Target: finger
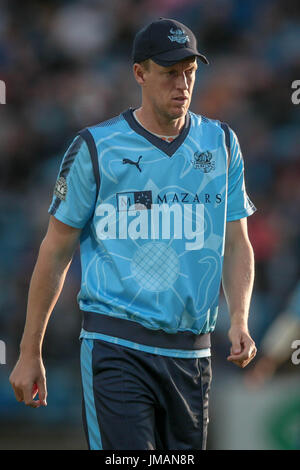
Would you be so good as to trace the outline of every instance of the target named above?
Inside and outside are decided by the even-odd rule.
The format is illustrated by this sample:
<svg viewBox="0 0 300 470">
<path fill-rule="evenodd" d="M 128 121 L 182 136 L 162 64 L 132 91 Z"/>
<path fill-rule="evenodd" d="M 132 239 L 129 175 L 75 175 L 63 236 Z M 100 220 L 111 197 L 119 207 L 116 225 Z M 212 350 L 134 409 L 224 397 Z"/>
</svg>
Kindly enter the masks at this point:
<svg viewBox="0 0 300 470">
<path fill-rule="evenodd" d="M 253 357 L 251 357 L 247 360 L 242 362 L 241 367 L 243 368 L 245 367 L 252 361 Z"/>
<path fill-rule="evenodd" d="M 32 397 L 35 398 L 38 392 L 38 387 L 36 383 L 33 384 L 32 393 Z"/>
<path fill-rule="evenodd" d="M 20 388 L 13 385 L 12 386 L 13 390 L 17 401 L 20 402 L 22 402 L 24 398 L 23 396 L 23 392 Z"/>
<path fill-rule="evenodd" d="M 40 405 L 38 401 L 36 400 L 34 400 L 33 393 L 33 385 L 30 385 L 23 388 L 24 400 L 25 405 L 28 406 L 35 408 L 39 407 Z"/>
<path fill-rule="evenodd" d="M 256 355 L 257 350 L 258 349 L 254 348 L 251 353 L 246 365 L 252 361 Z"/>
<path fill-rule="evenodd" d="M 254 357 L 256 354 L 256 350 L 252 350 L 254 351 L 246 351 L 239 355 L 232 355 L 227 357 L 227 360 L 241 367 L 243 367 L 249 363 Z"/>
<path fill-rule="evenodd" d="M 242 354 L 232 354 L 226 358 L 230 361 L 242 361 L 248 359 L 249 357 L 248 353 L 244 352 L 240 353 Z"/>
<path fill-rule="evenodd" d="M 256 355 L 257 350 L 255 346 L 252 345 L 250 348 L 249 352 L 249 356 L 247 360 L 247 365 L 250 361 L 251 363 L 251 361 Z"/>
<path fill-rule="evenodd" d="M 231 348 L 231 350 L 230 359 L 241 360 L 245 359 L 245 360 L 255 356 L 257 351 L 256 347 L 253 344 L 253 342 L 249 341 L 248 344 L 245 344 L 244 343 L 243 348 L 240 354 L 234 354 L 232 350 Z"/>
<path fill-rule="evenodd" d="M 230 351 L 231 355 L 237 355 L 241 353 L 242 353 L 242 349 L 243 349 L 241 344 L 240 339 L 233 339 L 232 341 L 232 345 Z"/>
<path fill-rule="evenodd" d="M 47 406 L 47 400 L 46 402 L 47 397 L 47 393 L 46 382 L 44 379 L 40 379 L 37 383 L 39 397 L 39 401 L 42 406 Z"/>
<path fill-rule="evenodd" d="M 233 363 L 242 368 L 246 367 L 252 360 L 255 356 L 256 355 L 256 351 L 257 350 L 253 351 L 249 357 L 243 360 L 232 360 Z"/>
<path fill-rule="evenodd" d="M 231 362 L 241 368 L 244 368 L 247 364 L 248 362 L 244 360 L 245 361 L 234 361 L 236 360 L 232 361 Z"/>
<path fill-rule="evenodd" d="M 240 366 L 240 367 L 244 367 L 246 365 L 252 360 L 254 356 L 252 356 L 250 357 L 237 359 L 236 357 L 228 357 L 227 359 L 228 361 Z"/>
</svg>

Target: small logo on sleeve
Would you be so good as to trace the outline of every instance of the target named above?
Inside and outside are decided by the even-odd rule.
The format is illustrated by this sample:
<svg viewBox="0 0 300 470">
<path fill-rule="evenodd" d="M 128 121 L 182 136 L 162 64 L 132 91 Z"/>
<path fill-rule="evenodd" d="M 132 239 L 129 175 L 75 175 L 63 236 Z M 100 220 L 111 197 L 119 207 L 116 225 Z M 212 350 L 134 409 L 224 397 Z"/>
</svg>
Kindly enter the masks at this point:
<svg viewBox="0 0 300 470">
<path fill-rule="evenodd" d="M 66 199 L 67 191 L 67 183 L 65 178 L 64 177 L 60 177 L 57 181 L 54 189 L 54 193 L 59 199 L 64 200 Z"/>
<path fill-rule="evenodd" d="M 211 152 L 207 151 L 203 152 L 196 151 L 194 155 L 194 159 L 192 163 L 195 169 L 199 169 L 203 172 L 205 173 L 209 173 L 210 171 L 215 170 L 215 162 L 210 160 L 212 160 L 212 156 Z"/>
</svg>

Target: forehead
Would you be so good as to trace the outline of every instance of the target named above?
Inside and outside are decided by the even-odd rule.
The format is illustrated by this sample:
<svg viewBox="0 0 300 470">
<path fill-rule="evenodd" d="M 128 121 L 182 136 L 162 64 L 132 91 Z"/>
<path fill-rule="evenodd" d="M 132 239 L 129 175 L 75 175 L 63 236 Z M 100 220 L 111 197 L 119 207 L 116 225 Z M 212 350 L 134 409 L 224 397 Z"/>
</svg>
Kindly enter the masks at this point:
<svg viewBox="0 0 300 470">
<path fill-rule="evenodd" d="M 192 68 L 197 68 L 197 61 L 196 57 L 192 57 L 183 60 L 171 66 L 167 67 L 161 66 L 155 63 L 154 61 L 150 60 L 151 64 L 152 65 L 150 66 L 159 71 L 179 70 L 184 70 L 194 67 Z"/>
</svg>

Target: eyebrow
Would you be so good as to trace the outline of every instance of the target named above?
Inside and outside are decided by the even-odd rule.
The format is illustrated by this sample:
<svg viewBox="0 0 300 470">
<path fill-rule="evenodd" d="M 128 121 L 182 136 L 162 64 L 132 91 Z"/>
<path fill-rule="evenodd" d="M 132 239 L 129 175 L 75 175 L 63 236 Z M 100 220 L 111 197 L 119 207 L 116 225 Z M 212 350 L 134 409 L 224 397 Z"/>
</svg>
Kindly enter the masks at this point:
<svg viewBox="0 0 300 470">
<path fill-rule="evenodd" d="M 184 70 L 189 70 L 193 69 L 197 70 L 198 68 L 198 67 L 197 63 L 191 63 L 189 66 L 188 64 Z M 165 68 L 165 72 L 168 72 L 173 70 L 177 71 L 177 68 L 174 68 L 176 64 L 175 65 L 168 67 Z"/>
</svg>

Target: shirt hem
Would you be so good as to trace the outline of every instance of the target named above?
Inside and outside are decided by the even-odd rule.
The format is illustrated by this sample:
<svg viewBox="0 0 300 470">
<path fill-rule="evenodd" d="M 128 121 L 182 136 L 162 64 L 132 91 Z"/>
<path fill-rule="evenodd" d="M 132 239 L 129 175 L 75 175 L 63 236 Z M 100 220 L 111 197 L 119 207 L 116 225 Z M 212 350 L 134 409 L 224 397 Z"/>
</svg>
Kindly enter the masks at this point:
<svg viewBox="0 0 300 470">
<path fill-rule="evenodd" d="M 51 207 L 48 211 L 48 212 L 61 222 L 74 228 L 82 229 L 83 228 L 85 224 L 83 225 L 78 224 L 72 221 L 66 217 L 59 214 L 56 211 L 54 212 Z"/>
<path fill-rule="evenodd" d="M 255 210 L 252 210 L 244 212 L 239 212 L 241 213 L 231 215 L 226 218 L 227 223 L 229 221 L 239 220 L 239 219 L 247 217 L 253 215 L 256 211 L 258 209 L 253 209 Z"/>
<path fill-rule="evenodd" d="M 168 349 L 156 347 L 147 346 L 142 344 L 136 343 L 126 340 L 94 332 L 89 332 L 82 329 L 80 335 L 80 339 L 84 339 L 101 340 L 115 344 L 133 349 L 138 350 L 152 354 L 171 357 L 190 358 L 203 358 L 211 356 L 211 348 L 204 348 L 197 350 L 184 350 Z"/>
</svg>

